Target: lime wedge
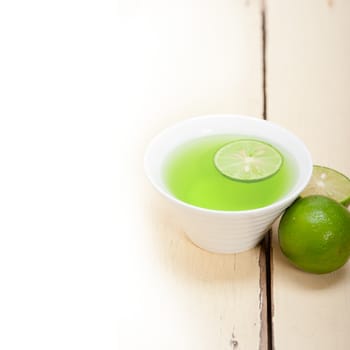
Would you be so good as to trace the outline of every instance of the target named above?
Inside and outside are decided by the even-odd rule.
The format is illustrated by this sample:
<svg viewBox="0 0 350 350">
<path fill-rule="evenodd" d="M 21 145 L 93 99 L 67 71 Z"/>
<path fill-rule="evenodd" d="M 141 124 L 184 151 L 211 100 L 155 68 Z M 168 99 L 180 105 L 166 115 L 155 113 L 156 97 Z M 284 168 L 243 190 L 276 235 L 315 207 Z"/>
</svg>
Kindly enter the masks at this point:
<svg viewBox="0 0 350 350">
<path fill-rule="evenodd" d="M 214 159 L 214 163 L 217 169 L 224 175 L 230 178 L 237 180 L 249 182 L 250 181 L 256 181 L 264 179 L 273 175 L 279 170 L 283 162 L 283 158 L 279 151 L 267 143 L 261 141 L 249 139 L 241 139 L 225 145 L 216 152 Z"/>
<path fill-rule="evenodd" d="M 345 205 L 350 204 L 350 179 L 343 174 L 333 169 L 324 166 L 314 165 L 311 179 L 305 190 L 301 193 L 301 197 L 305 197 L 311 195 L 323 195 L 331 198 Z"/>
</svg>

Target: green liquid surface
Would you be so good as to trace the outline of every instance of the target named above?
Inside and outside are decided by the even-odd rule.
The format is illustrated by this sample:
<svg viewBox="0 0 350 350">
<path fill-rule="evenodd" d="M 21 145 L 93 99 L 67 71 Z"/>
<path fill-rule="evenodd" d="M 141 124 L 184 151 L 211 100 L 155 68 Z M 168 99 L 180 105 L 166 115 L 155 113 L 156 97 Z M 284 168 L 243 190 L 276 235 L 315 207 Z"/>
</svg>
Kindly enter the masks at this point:
<svg viewBox="0 0 350 350">
<path fill-rule="evenodd" d="M 271 204 L 282 198 L 293 186 L 296 175 L 296 165 L 292 156 L 274 145 L 273 146 L 280 151 L 283 156 L 283 162 L 281 167 L 277 173 L 270 177 L 256 182 L 244 182 L 231 179 L 220 173 L 215 166 L 214 161 L 214 155 L 221 147 L 230 142 L 239 139 L 253 137 L 229 135 L 216 135 L 195 139 L 180 146 L 170 153 L 167 158 L 164 165 L 164 177 L 165 183 L 170 192 L 178 199 L 190 204 L 203 208 L 228 211 L 233 210 L 246 210 L 260 208 Z"/>
</svg>

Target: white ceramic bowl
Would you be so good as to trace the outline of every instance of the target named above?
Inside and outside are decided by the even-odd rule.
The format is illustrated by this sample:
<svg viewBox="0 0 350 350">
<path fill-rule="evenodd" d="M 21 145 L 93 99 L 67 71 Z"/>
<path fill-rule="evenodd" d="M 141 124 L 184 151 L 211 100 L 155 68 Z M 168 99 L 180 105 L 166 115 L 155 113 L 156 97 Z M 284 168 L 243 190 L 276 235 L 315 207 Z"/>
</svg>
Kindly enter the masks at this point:
<svg viewBox="0 0 350 350">
<path fill-rule="evenodd" d="M 298 196 L 306 186 L 310 179 L 312 172 L 312 160 L 309 152 L 304 144 L 291 132 L 271 122 L 252 117 L 233 115 L 209 115 L 187 119 L 164 130 L 153 139 L 146 150 L 144 161 L 145 171 L 153 186 L 169 201 L 173 204 L 174 214 L 178 216 L 178 220 L 184 231 L 193 242 L 200 247 L 209 251 L 221 253 L 235 253 L 247 250 L 254 247 L 259 243 L 274 221 Z M 163 180 L 163 163 L 170 151 L 187 141 L 195 138 L 218 134 L 248 135 L 258 137 L 284 149 L 295 158 L 298 170 L 294 185 L 284 197 L 270 205 L 258 209 L 238 211 L 225 211 L 205 209 L 188 204 L 176 198 L 167 188 Z"/>
</svg>

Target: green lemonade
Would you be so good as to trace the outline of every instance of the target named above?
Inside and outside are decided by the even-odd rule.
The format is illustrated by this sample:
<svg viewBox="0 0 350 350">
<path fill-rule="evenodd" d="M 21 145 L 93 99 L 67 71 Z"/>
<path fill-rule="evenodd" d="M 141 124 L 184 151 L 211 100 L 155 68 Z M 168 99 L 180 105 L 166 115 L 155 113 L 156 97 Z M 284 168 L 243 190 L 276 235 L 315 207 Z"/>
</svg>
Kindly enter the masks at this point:
<svg viewBox="0 0 350 350">
<path fill-rule="evenodd" d="M 218 210 L 246 210 L 260 208 L 269 205 L 283 197 L 293 186 L 297 173 L 297 168 L 296 163 L 292 156 L 285 151 L 276 147 L 283 156 L 283 162 L 279 170 L 272 176 L 258 181 L 250 182 L 246 182 L 232 179 L 222 174 L 216 167 L 214 163 L 214 157 L 217 151 L 223 146 L 232 141 L 244 138 L 247 136 L 229 135 L 216 135 L 198 138 L 190 141 L 178 147 L 170 153 L 165 161 L 164 168 L 164 178 L 166 186 L 175 197 L 187 203 L 204 208 Z"/>
</svg>

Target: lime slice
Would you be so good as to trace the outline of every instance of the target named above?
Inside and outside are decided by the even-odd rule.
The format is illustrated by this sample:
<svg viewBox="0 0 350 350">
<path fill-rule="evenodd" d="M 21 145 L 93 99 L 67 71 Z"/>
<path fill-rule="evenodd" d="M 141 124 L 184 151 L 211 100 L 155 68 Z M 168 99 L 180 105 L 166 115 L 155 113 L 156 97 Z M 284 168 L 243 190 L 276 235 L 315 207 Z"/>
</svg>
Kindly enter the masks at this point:
<svg viewBox="0 0 350 350">
<path fill-rule="evenodd" d="M 350 179 L 343 174 L 333 169 L 324 166 L 314 165 L 311 179 L 305 190 L 301 193 L 301 197 L 305 197 L 311 195 L 323 195 L 331 198 L 345 205 L 350 204 Z"/>
<path fill-rule="evenodd" d="M 233 179 L 243 181 L 256 181 L 264 179 L 273 175 L 280 169 L 283 161 L 282 154 L 273 147 L 265 142 L 248 139 L 241 139 L 227 144 L 218 150 L 214 158 L 215 165 L 220 172 L 226 176 Z"/>
</svg>

